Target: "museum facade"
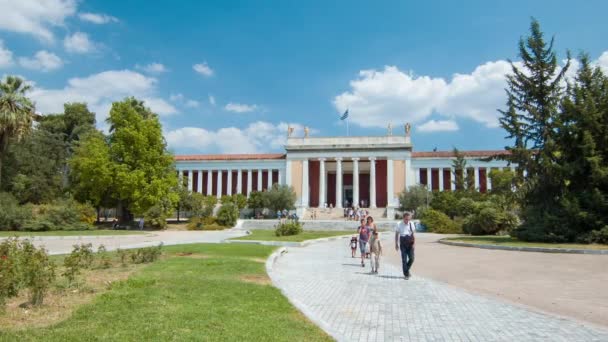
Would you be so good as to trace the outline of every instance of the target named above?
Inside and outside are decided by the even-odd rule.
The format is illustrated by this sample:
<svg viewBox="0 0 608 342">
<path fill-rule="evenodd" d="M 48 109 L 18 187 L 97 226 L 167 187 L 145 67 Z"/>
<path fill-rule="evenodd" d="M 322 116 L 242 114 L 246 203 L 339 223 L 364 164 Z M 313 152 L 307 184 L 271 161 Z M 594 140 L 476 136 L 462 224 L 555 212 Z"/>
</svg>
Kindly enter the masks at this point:
<svg viewBox="0 0 608 342">
<path fill-rule="evenodd" d="M 329 207 L 340 208 L 353 205 L 372 208 L 397 208 L 399 194 L 406 188 L 418 184 L 426 185 L 430 191 L 453 191 L 455 174 L 452 165 L 455 158 L 453 152 L 436 151 L 430 152 L 413 151 L 408 125 L 404 135 L 392 135 L 390 129 L 386 136 L 310 137 L 306 129 L 303 137 L 288 136 L 284 153 L 265 154 L 177 155 L 175 160 L 178 175 L 191 191 L 219 197 L 238 193 L 248 195 L 253 191 L 264 191 L 276 183 L 292 186 L 297 195 L 297 205 L 300 209 Z M 490 170 L 510 167 L 506 161 L 486 159 L 505 151 L 482 151 L 461 151 L 467 162 L 467 173 L 472 173 L 476 190 L 485 192 L 491 189 Z"/>
</svg>

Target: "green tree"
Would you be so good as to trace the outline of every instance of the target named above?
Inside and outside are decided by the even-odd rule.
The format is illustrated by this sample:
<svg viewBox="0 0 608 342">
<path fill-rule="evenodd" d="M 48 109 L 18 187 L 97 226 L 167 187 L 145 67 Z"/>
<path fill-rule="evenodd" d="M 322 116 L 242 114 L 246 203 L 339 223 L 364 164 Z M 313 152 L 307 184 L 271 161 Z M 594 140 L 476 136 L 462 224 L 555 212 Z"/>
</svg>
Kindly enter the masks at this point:
<svg viewBox="0 0 608 342">
<path fill-rule="evenodd" d="M 515 184 L 515 178 L 516 176 L 514 172 L 510 170 L 499 170 L 495 169 L 490 171 L 489 175 L 491 182 L 492 186 L 491 193 L 494 194 L 507 195 L 513 193 L 513 187 Z"/>
<path fill-rule="evenodd" d="M 519 41 L 519 55 L 522 60 L 521 67 L 512 62 L 512 74 L 507 75 L 507 110 L 503 111 L 501 125 L 507 132 L 507 137 L 515 138 L 515 145 L 510 148 L 516 153 L 511 155 L 512 161 L 519 163 L 518 167 L 528 172 L 525 187 L 525 194 L 522 198 L 523 231 L 536 231 L 532 234 L 522 234 L 528 239 L 540 239 L 544 236 L 559 236 L 556 240 L 564 239 L 563 232 L 563 219 L 565 213 L 560 210 L 558 204 L 564 180 L 558 165 L 559 149 L 556 142 L 560 122 L 558 106 L 562 98 L 563 90 L 562 84 L 564 76 L 570 64 L 570 58 L 568 54 L 566 66 L 559 68 L 556 55 L 553 49 L 553 39 L 547 44 L 537 21 L 532 19 L 529 36 Z M 530 148 L 534 153 L 521 151 Z"/>
<path fill-rule="evenodd" d="M 256 213 L 266 207 L 265 197 L 264 196 L 262 192 L 254 191 L 252 191 L 249 196 L 247 203 L 247 207 L 254 210 L 255 214 Z"/>
<path fill-rule="evenodd" d="M 400 205 L 399 210 L 404 211 L 413 211 L 420 207 L 424 207 L 428 206 L 431 202 L 434 194 L 428 191 L 428 188 L 424 185 L 418 185 L 414 186 L 411 186 L 407 189 L 401 192 L 399 196 L 399 201 Z"/>
<path fill-rule="evenodd" d="M 295 191 L 291 186 L 285 185 L 280 185 L 275 183 L 269 191 L 262 193 L 264 207 L 266 207 L 275 212 L 279 210 L 287 209 L 288 210 L 295 209 L 296 195 Z"/>
<path fill-rule="evenodd" d="M 110 154 L 110 150 L 105 136 L 99 131 L 93 130 L 85 134 L 75 146 L 73 155 L 68 164 L 72 170 L 70 175 L 71 190 L 76 200 L 83 202 L 88 202 L 97 209 L 97 220 L 99 223 L 100 217 L 100 208 L 104 205 L 109 205 L 112 203 L 113 179 L 113 166 Z"/>
<path fill-rule="evenodd" d="M 23 80 L 17 77 L 12 76 L 8 76 L 4 81 L 0 82 L 0 183 L 2 179 L 2 163 L 5 154 L 10 144 L 14 141 L 18 141 L 28 133 L 31 129 L 33 120 L 35 115 L 34 110 L 34 104 L 25 95 L 28 90 L 30 90 L 30 86 L 24 84 Z"/>
<path fill-rule="evenodd" d="M 465 177 L 466 169 L 467 164 L 463 154 L 456 148 L 453 149 L 454 158 L 452 162 L 452 168 L 454 176 L 455 191 L 462 191 L 467 188 L 466 184 L 467 184 Z"/>
</svg>

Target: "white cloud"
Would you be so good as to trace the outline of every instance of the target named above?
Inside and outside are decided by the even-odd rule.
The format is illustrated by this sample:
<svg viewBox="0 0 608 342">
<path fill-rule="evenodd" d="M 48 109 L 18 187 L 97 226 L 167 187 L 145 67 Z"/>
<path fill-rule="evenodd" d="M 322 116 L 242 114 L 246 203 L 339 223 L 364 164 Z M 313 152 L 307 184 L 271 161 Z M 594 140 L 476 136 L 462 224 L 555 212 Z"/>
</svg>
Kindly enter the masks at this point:
<svg viewBox="0 0 608 342">
<path fill-rule="evenodd" d="M 446 132 L 457 131 L 459 128 L 456 122 L 452 120 L 441 120 L 437 121 L 435 120 L 431 120 L 417 127 L 417 130 L 421 132 Z"/>
<path fill-rule="evenodd" d="M 198 101 L 190 99 L 189 99 L 185 102 L 185 106 L 191 108 L 195 108 L 199 107 L 200 103 Z"/>
<path fill-rule="evenodd" d="M 36 103 L 37 110 L 43 113 L 55 113 L 63 111 L 63 104 L 67 102 L 86 102 L 91 110 L 96 113 L 97 123 L 102 126 L 109 113 L 112 102 L 122 100 L 126 97 L 133 96 L 144 101 L 147 106 L 154 112 L 160 115 L 170 115 L 178 112 L 174 106 L 156 95 L 157 91 L 157 79 L 129 70 L 110 70 L 80 78 L 70 78 L 65 87 L 58 89 L 47 89 L 35 86 L 29 95 Z"/>
<path fill-rule="evenodd" d="M 7 48 L 4 47 L 4 43 L 1 39 L 0 42 L 0 68 L 5 68 L 11 66 L 13 63 L 13 55 L 12 51 Z"/>
<path fill-rule="evenodd" d="M 141 66 L 142 65 L 136 65 L 136 69 L 139 69 L 149 73 L 152 73 L 157 74 L 167 72 L 168 70 L 163 64 L 155 62 L 149 64 Z"/>
<path fill-rule="evenodd" d="M 183 100 L 184 98 L 183 94 L 179 93 L 177 94 L 171 94 L 170 96 L 170 100 L 175 102 L 179 102 Z"/>
<path fill-rule="evenodd" d="M 275 125 L 268 122 L 258 121 L 251 124 L 243 129 L 232 127 L 221 128 L 215 131 L 205 129 L 196 127 L 184 127 L 164 133 L 169 146 L 173 148 L 184 148 L 193 150 L 199 152 L 204 152 L 216 151 L 220 153 L 246 153 L 267 152 L 270 150 L 281 150 L 286 142 L 288 124 L 284 122 Z M 299 124 L 289 124 L 293 127 L 301 131 L 303 126 Z"/>
<path fill-rule="evenodd" d="M 0 29 L 8 31 L 32 35 L 44 41 L 51 42 L 54 40 L 53 28 L 63 26 L 66 18 L 75 14 L 77 6 L 77 0 L 0 0 Z"/>
<path fill-rule="evenodd" d="M 207 62 L 203 62 L 203 63 L 193 65 L 193 70 L 194 70 L 198 73 L 206 77 L 210 77 L 213 76 L 214 72 L 208 65 Z"/>
<path fill-rule="evenodd" d="M 210 104 L 213 106 L 217 105 L 216 104 L 216 101 L 214 96 L 210 95 L 208 95 L 208 99 Z"/>
<path fill-rule="evenodd" d="M 86 33 L 80 32 L 75 32 L 75 33 L 64 38 L 64 46 L 66 50 L 71 53 L 83 54 L 88 53 L 95 51 L 95 46 Z"/>
<path fill-rule="evenodd" d="M 44 72 L 51 71 L 63 67 L 63 62 L 60 57 L 56 55 L 45 50 L 41 50 L 36 53 L 33 57 L 19 57 L 19 64 L 23 67 L 28 69 L 37 70 Z"/>
<path fill-rule="evenodd" d="M 78 17 L 82 20 L 96 24 L 104 24 L 112 22 L 118 22 L 118 18 L 104 14 L 96 13 L 90 13 L 86 12 L 84 13 L 79 13 Z"/>
<path fill-rule="evenodd" d="M 604 51 L 595 63 L 601 68 L 604 73 L 608 74 L 608 51 Z"/>
<path fill-rule="evenodd" d="M 248 105 L 246 104 L 232 103 L 233 102 L 229 103 L 225 106 L 225 110 L 232 112 L 239 113 L 244 113 L 251 112 L 257 109 L 257 105 Z"/>
</svg>

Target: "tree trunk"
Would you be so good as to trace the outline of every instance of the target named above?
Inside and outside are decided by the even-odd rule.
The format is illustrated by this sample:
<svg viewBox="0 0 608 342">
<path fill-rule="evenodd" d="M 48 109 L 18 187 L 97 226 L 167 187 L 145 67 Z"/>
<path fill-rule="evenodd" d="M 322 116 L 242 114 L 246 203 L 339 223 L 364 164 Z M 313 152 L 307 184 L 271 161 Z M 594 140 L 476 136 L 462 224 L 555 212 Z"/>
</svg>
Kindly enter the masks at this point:
<svg viewBox="0 0 608 342">
<path fill-rule="evenodd" d="M 97 212 L 97 224 L 100 224 L 100 215 L 101 217 L 100 212 L 101 210 L 100 206 L 97 206 L 96 210 Z"/>
<path fill-rule="evenodd" d="M 177 223 L 180 223 L 180 209 L 178 205 L 177 212 Z"/>
</svg>

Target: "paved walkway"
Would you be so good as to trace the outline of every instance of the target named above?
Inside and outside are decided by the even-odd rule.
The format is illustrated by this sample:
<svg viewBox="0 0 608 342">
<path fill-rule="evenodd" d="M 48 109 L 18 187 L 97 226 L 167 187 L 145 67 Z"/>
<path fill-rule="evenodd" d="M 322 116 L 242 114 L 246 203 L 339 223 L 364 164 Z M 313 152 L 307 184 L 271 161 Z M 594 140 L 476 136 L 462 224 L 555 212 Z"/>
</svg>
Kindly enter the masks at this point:
<svg viewBox="0 0 608 342">
<path fill-rule="evenodd" d="M 226 239 L 246 235 L 245 231 L 239 230 L 225 230 L 223 231 L 155 231 L 145 235 L 125 235 L 103 236 L 92 236 L 76 237 L 72 236 L 58 237 L 51 236 L 45 237 L 36 237 L 33 242 L 38 246 L 43 246 L 48 250 L 50 254 L 62 254 L 71 252 L 74 244 L 87 243 L 92 243 L 95 250 L 102 244 L 109 250 L 147 247 L 150 246 L 155 246 L 162 242 L 165 245 L 172 245 L 194 243 L 219 243 Z"/>
<path fill-rule="evenodd" d="M 398 267 L 387 263 L 381 265 L 379 275 L 369 275 L 370 267 L 362 268 L 358 259 L 351 259 L 347 240 L 337 240 L 301 248 L 290 248 L 286 254 L 278 259 L 270 275 L 274 283 L 311 319 L 340 341 L 532 341 L 608 341 L 608 330 L 536 312 L 492 299 L 471 294 L 463 290 L 414 275 L 410 280 L 404 280 Z M 393 245 L 385 238 L 385 248 Z M 449 267 L 449 260 L 445 260 L 445 267 Z"/>
</svg>

